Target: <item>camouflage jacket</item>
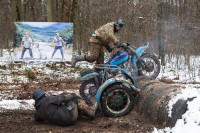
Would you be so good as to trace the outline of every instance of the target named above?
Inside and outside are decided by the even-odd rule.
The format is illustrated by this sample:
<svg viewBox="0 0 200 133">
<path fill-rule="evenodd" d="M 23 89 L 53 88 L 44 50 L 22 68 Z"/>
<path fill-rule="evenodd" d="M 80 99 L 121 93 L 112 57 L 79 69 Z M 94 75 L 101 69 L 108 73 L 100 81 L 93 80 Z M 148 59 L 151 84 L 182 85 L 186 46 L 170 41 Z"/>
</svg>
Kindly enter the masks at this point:
<svg viewBox="0 0 200 133">
<path fill-rule="evenodd" d="M 112 23 L 108 23 L 104 25 L 95 31 L 96 36 L 97 34 L 97 39 L 93 37 L 91 37 L 89 42 L 95 43 L 99 43 L 99 44 L 104 46 L 106 47 L 111 43 L 113 43 L 115 45 L 119 42 L 115 35 L 114 30 L 114 22 L 110 22 Z"/>
</svg>

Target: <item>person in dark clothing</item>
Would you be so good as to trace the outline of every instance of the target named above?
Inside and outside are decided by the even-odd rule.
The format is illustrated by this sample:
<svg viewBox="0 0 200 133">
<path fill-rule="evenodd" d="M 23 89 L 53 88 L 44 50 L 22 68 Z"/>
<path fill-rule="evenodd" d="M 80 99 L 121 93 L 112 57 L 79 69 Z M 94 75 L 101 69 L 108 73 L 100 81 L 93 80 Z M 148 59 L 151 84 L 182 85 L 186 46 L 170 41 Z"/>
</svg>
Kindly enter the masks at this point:
<svg viewBox="0 0 200 133">
<path fill-rule="evenodd" d="M 74 93 L 69 93 L 65 92 L 59 95 L 56 95 L 46 96 L 45 91 L 41 89 L 36 89 L 33 94 L 33 98 L 35 101 L 35 110 L 36 108 L 35 116 L 35 120 L 39 122 L 45 121 L 49 121 L 57 125 L 64 126 L 69 126 L 75 124 L 79 114 L 79 112 L 84 115 L 84 114 L 89 117 L 89 118 L 94 119 L 97 106 L 97 104 L 93 104 L 95 105 L 90 107 L 84 102 L 86 101 L 83 100 Z"/>
</svg>

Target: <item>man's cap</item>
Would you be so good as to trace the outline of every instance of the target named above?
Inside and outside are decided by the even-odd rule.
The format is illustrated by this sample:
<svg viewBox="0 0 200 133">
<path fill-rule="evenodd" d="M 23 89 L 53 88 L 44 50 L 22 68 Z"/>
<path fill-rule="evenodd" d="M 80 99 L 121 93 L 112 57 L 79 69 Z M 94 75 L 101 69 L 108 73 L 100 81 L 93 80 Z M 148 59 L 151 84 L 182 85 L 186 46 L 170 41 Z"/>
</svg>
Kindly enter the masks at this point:
<svg viewBox="0 0 200 133">
<path fill-rule="evenodd" d="M 38 100 L 39 98 L 45 94 L 45 91 L 39 88 L 34 91 L 32 96 L 34 100 Z"/>
</svg>

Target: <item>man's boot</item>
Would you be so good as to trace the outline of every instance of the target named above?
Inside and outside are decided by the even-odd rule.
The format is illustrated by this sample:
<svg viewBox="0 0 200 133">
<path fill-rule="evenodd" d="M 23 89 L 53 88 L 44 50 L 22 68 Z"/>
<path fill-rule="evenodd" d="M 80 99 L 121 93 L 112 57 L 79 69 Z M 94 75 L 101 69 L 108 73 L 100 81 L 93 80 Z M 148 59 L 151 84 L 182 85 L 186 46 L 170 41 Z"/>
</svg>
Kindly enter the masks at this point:
<svg viewBox="0 0 200 133">
<path fill-rule="evenodd" d="M 86 61 L 85 56 L 80 56 L 74 55 L 72 58 L 71 62 L 71 66 L 74 67 L 75 67 L 76 63 L 79 61 L 85 61 L 85 59 Z"/>
<path fill-rule="evenodd" d="M 94 119 L 96 115 L 96 111 L 98 107 L 98 105 L 96 101 L 92 106 L 90 106 L 83 100 L 79 100 L 78 107 L 79 110 L 81 110 L 81 114 L 86 116 L 90 118 L 90 119 Z"/>
</svg>

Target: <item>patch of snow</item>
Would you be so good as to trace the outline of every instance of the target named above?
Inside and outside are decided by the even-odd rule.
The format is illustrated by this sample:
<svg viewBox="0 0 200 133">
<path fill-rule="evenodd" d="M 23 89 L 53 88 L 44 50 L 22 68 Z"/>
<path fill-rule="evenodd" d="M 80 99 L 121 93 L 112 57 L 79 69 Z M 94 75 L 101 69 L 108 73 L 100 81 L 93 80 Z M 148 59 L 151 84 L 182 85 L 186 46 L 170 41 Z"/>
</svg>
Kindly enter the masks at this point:
<svg viewBox="0 0 200 133">
<path fill-rule="evenodd" d="M 34 109 L 34 102 L 36 102 L 32 99 L 30 100 L 6 100 L 0 101 L 0 108 L 13 110 L 17 109 L 32 110 Z"/>
<path fill-rule="evenodd" d="M 12 49 L 10 51 L 7 49 L 3 49 L 3 54 L 2 55 L 4 56 L 0 57 L 0 65 L 5 65 L 9 62 L 11 62 L 13 54 Z"/>
</svg>

